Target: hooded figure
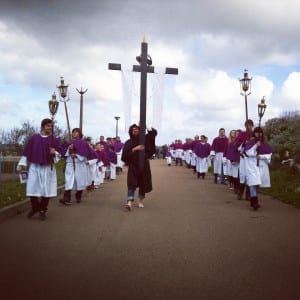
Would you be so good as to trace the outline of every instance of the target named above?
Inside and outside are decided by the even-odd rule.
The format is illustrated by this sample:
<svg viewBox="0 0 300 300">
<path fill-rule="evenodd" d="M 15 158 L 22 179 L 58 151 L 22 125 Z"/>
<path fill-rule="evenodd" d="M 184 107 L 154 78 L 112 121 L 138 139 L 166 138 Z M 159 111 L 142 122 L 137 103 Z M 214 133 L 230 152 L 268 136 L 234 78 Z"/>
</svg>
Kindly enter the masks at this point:
<svg viewBox="0 0 300 300">
<path fill-rule="evenodd" d="M 122 156 L 121 160 L 128 165 L 127 183 L 128 191 L 128 196 L 127 200 L 126 209 L 131 210 L 131 206 L 134 199 L 134 194 L 137 187 L 139 187 L 139 191 L 138 195 L 139 199 L 139 204 L 137 205 L 141 208 L 144 207 L 143 202 L 144 197 L 145 199 L 145 193 L 149 193 L 152 189 L 152 185 L 151 172 L 150 167 L 149 160 L 155 153 L 156 148 L 155 143 L 155 138 L 158 132 L 154 129 L 148 130 L 148 133 L 146 134 L 145 145 L 139 145 L 139 139 L 140 129 L 138 125 L 134 124 L 129 127 L 129 133 L 130 139 L 126 141 L 123 148 Z M 139 151 L 145 151 L 145 158 L 144 167 L 140 170 L 139 161 Z"/>
</svg>

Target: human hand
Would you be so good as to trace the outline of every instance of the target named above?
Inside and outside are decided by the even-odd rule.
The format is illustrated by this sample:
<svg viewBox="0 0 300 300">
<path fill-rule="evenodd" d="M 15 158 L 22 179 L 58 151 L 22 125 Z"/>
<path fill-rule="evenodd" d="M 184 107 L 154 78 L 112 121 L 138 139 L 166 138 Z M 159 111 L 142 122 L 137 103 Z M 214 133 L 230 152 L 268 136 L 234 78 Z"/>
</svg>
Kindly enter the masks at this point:
<svg viewBox="0 0 300 300">
<path fill-rule="evenodd" d="M 145 146 L 143 145 L 138 145 L 132 148 L 133 153 L 135 151 L 141 151 L 145 149 Z"/>
<path fill-rule="evenodd" d="M 49 150 L 50 150 L 50 154 L 53 155 L 55 154 L 55 148 L 50 147 Z"/>
<path fill-rule="evenodd" d="M 25 167 L 26 166 L 18 165 L 17 164 L 16 170 L 17 172 L 21 172 Z"/>
</svg>

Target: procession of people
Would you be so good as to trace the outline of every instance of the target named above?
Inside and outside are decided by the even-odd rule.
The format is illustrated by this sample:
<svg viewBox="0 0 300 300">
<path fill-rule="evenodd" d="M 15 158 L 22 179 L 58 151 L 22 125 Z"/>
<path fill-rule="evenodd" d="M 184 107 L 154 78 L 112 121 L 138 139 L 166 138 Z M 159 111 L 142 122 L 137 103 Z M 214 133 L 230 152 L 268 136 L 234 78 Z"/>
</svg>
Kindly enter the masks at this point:
<svg viewBox="0 0 300 300">
<path fill-rule="evenodd" d="M 72 131 L 72 136 L 71 140 L 63 144 L 53 134 L 53 120 L 46 118 L 41 121 L 41 127 L 40 132 L 30 137 L 24 149 L 22 156 L 17 165 L 17 171 L 26 174 L 26 196 L 30 197 L 31 205 L 31 209 L 27 216 L 29 219 L 39 213 L 40 220 L 45 220 L 50 198 L 57 197 L 57 177 L 55 165 L 59 160 L 64 160 L 64 172 L 65 180 L 63 197 L 58 201 L 65 206 L 69 206 L 73 201 L 73 196 L 75 196 L 76 203 L 80 203 L 83 198 L 84 191 L 90 192 L 96 190 L 106 181 L 114 181 L 123 169 L 124 163 L 121 159 L 124 144 L 121 141 L 120 137 L 108 138 L 104 141 L 103 135 L 94 146 L 88 137 L 84 138 L 83 134 L 80 128 L 74 128 Z M 29 166 L 28 172 L 26 171 Z"/>
<path fill-rule="evenodd" d="M 208 171 L 210 166 L 212 166 L 213 180 L 215 184 L 219 183 L 226 186 L 236 194 L 238 200 L 242 200 L 245 192 L 245 199 L 249 201 L 251 207 L 255 210 L 260 208 L 258 193 L 259 187 L 266 188 L 271 187 L 269 168 L 273 151 L 272 147 L 268 143 L 265 138 L 261 127 L 254 128 L 253 120 L 249 119 L 245 121 L 245 130 L 237 129 L 232 129 L 227 137 L 224 127 L 219 129 L 218 136 L 214 138 L 211 145 L 208 142 L 208 138 L 202 134 L 200 140 L 197 134 L 194 139 L 186 138 L 186 141 L 182 146 L 178 139 L 171 143 L 167 148 L 165 157 L 167 166 L 172 166 L 173 161 L 175 166 L 180 166 L 184 164 L 186 168 L 190 168 L 196 175 L 198 179 L 204 179 Z M 178 149 L 181 150 L 179 154 Z"/>
<path fill-rule="evenodd" d="M 69 206 L 73 201 L 73 195 L 78 204 L 82 201 L 84 191 L 93 191 L 99 188 L 105 181 L 114 181 L 123 170 L 124 163 L 128 166 L 127 179 L 127 197 L 125 201 L 125 209 L 131 212 L 136 190 L 138 188 L 138 208 L 144 208 L 144 196 L 152 190 L 152 180 L 149 160 L 153 158 L 157 152 L 155 141 L 157 131 L 152 128 L 147 130 L 144 144 L 140 144 L 140 127 L 136 124 L 131 125 L 129 129 L 129 138 L 124 145 L 119 137 L 105 139 L 103 135 L 94 146 L 89 138 L 84 138 L 80 128 L 73 128 L 72 133 L 72 139 L 63 145 L 52 133 L 53 127 L 53 120 L 45 118 L 41 123 L 41 131 L 29 138 L 17 167 L 17 171 L 22 171 L 30 164 L 27 181 L 26 196 L 30 197 L 31 203 L 31 210 L 26 217 L 31 218 L 39 212 L 41 220 L 45 220 L 50 198 L 57 196 L 57 181 L 55 165 L 60 159 L 64 160 L 65 189 L 62 198 L 58 201 L 65 206 Z M 254 128 L 253 120 L 245 120 L 245 130 L 235 129 L 231 130 L 228 138 L 224 128 L 219 129 L 218 136 L 213 139 L 211 145 L 205 135 L 196 135 L 194 139 L 186 138 L 184 144 L 180 138 L 166 146 L 164 155 L 167 166 L 184 166 L 196 174 L 196 178 L 204 180 L 211 166 L 213 171 L 213 183 L 227 186 L 236 193 L 237 199 L 242 200 L 245 190 L 247 199 L 254 210 L 260 208 L 258 193 L 259 187 L 271 187 L 268 166 L 271 160 L 273 149 L 266 141 L 261 127 Z"/>
</svg>

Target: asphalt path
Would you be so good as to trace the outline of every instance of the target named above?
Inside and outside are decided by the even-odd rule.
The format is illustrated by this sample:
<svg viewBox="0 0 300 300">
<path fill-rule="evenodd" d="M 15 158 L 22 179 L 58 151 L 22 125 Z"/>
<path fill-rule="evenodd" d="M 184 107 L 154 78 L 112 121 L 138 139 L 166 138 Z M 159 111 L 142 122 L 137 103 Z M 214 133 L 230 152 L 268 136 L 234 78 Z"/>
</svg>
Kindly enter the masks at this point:
<svg viewBox="0 0 300 300">
<path fill-rule="evenodd" d="M 214 184 L 212 176 L 208 175 L 205 180 L 197 179 L 192 170 L 184 167 L 167 166 L 163 160 L 152 160 L 151 164 L 154 190 L 146 197 L 145 208 L 135 208 L 130 212 L 126 212 L 123 206 L 126 198 L 126 170 L 113 182 L 107 182 L 100 188 L 92 192 L 85 192 L 83 202 L 66 207 L 61 205 L 57 198 L 51 200 L 46 221 L 40 221 L 38 216 L 28 221 L 24 213 L 8 219 L 0 224 L 0 299 L 202 299 L 300 299 L 300 210 L 265 196 L 260 196 L 261 210 L 253 211 L 246 200 L 239 201 L 228 186 Z"/>
</svg>

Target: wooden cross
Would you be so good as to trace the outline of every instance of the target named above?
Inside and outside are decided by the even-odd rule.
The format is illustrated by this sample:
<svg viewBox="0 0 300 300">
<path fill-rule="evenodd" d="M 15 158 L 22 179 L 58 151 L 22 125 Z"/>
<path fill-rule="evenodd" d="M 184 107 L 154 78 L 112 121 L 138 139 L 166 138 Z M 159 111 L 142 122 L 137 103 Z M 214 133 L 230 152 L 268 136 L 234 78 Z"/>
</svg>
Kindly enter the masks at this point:
<svg viewBox="0 0 300 300">
<path fill-rule="evenodd" d="M 140 131 L 139 140 L 139 144 L 145 145 L 146 123 L 146 117 L 147 95 L 147 73 L 154 73 L 154 67 L 150 65 L 152 65 L 152 60 L 148 53 L 148 44 L 146 43 L 144 38 L 141 44 L 141 55 L 136 57 L 137 62 L 138 61 L 139 65 L 133 65 L 132 71 L 141 73 L 140 86 L 140 119 L 139 123 Z M 145 157 L 145 151 L 139 151 L 139 166 L 141 170 L 143 170 Z M 178 75 L 178 68 L 171 68 L 165 67 L 165 74 Z M 121 64 L 113 63 L 109 63 L 107 67 L 111 70 L 121 70 Z"/>
</svg>

